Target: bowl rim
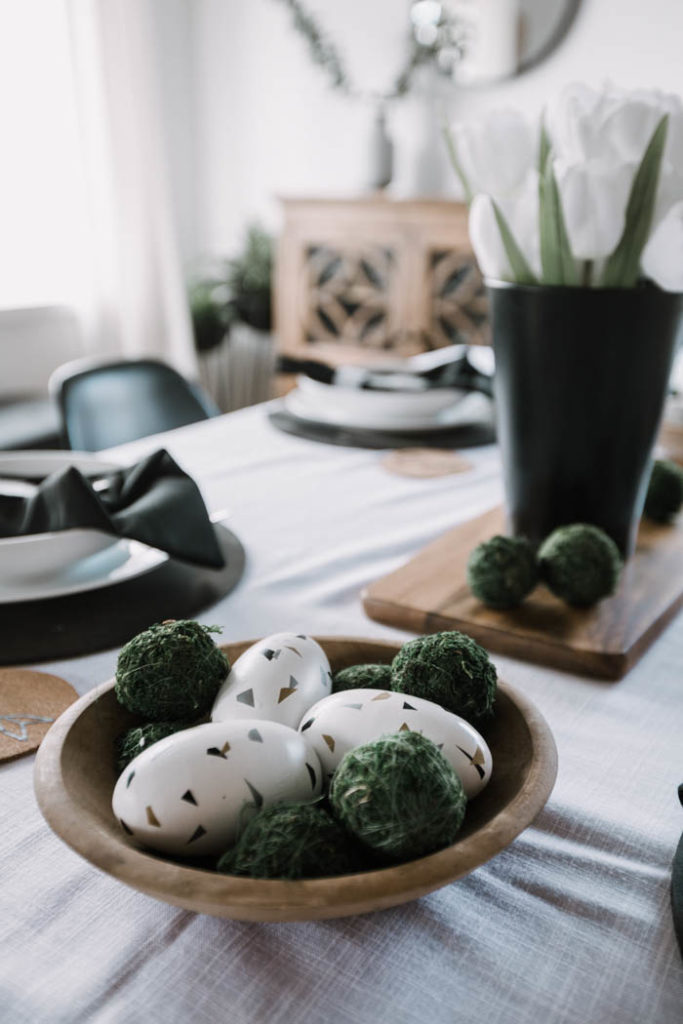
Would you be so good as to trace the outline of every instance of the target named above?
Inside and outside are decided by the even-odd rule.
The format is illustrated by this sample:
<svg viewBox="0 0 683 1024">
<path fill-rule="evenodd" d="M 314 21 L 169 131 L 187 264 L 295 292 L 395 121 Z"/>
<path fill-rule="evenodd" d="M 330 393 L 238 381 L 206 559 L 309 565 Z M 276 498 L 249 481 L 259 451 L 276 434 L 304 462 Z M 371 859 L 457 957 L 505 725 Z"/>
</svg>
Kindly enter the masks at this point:
<svg viewBox="0 0 683 1024">
<path fill-rule="evenodd" d="M 102 539 L 102 547 L 108 546 L 104 541 L 108 539 L 113 545 L 122 539 L 119 535 L 92 527 L 70 527 L 63 530 L 51 531 L 45 531 L 40 533 L 24 534 L 8 537 L 0 537 L 0 550 L 19 548 L 23 546 L 36 547 L 53 544 L 64 540 L 71 541 L 76 540 L 82 536 L 92 539 L 96 536 Z"/>
<path fill-rule="evenodd" d="M 510 802 L 474 833 L 433 854 L 391 867 L 361 873 L 298 881 L 257 879 L 225 875 L 172 862 L 130 844 L 122 834 L 118 843 L 104 827 L 91 819 L 85 829 L 80 809 L 65 786 L 62 764 L 65 743 L 73 725 L 90 706 L 114 689 L 112 678 L 82 696 L 55 721 L 39 747 L 34 768 L 34 790 L 41 813 L 54 832 L 79 855 L 123 883 L 163 901 L 198 912 L 237 919 L 260 921 L 291 921 L 340 917 L 382 909 L 411 901 L 463 877 L 499 853 L 531 823 L 548 800 L 557 776 L 557 752 L 554 738 L 542 714 L 529 699 L 503 680 L 498 681 L 499 692 L 505 695 L 522 715 L 529 731 L 533 754 L 525 781 Z M 397 653 L 402 643 L 362 637 L 314 636 L 324 649 L 340 642 L 372 645 L 388 654 Z M 221 648 L 248 647 L 257 640 L 224 643 Z"/>
<path fill-rule="evenodd" d="M 348 400 L 349 404 L 362 404 L 369 405 L 390 404 L 403 405 L 410 404 L 420 406 L 447 405 L 460 399 L 470 393 L 462 388 L 452 387 L 427 388 L 416 391 L 396 389 L 381 390 L 377 389 L 366 389 L 319 381 L 300 373 L 296 379 L 297 387 L 308 396 L 319 398 Z"/>
</svg>

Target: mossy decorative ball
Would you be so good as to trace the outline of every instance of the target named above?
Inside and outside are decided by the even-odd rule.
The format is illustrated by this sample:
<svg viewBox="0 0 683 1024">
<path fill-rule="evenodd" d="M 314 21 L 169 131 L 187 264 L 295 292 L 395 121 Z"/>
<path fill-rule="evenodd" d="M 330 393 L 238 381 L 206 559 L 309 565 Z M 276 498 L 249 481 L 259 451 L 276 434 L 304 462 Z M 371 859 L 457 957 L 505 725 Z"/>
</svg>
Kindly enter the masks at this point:
<svg viewBox="0 0 683 1024">
<path fill-rule="evenodd" d="M 175 722 L 151 722 L 131 728 L 119 736 L 115 742 L 116 765 L 119 773 L 123 772 L 129 763 L 142 752 L 155 743 L 177 732 L 191 727 L 194 723 L 187 721 L 177 721 Z"/>
<path fill-rule="evenodd" d="M 683 469 L 673 462 L 668 460 L 656 460 L 653 466 L 644 507 L 644 514 L 649 518 L 655 521 L 665 523 L 670 521 L 680 510 L 683 500 Z"/>
<path fill-rule="evenodd" d="M 493 609 L 504 610 L 517 607 L 538 583 L 538 571 L 534 548 L 527 539 L 497 535 L 477 546 L 470 555 L 467 566 L 467 582 L 474 596 Z"/>
<path fill-rule="evenodd" d="M 333 776 L 329 797 L 334 814 L 356 838 L 385 860 L 401 862 L 424 856 L 450 845 L 455 839 L 463 821 L 467 801 L 460 779 L 436 745 L 420 733 L 409 731 L 387 735 L 349 751 L 344 755 Z"/>
<path fill-rule="evenodd" d="M 488 717 L 493 709 L 497 686 L 497 673 L 484 648 L 463 633 L 456 631 L 447 631 L 416 638 L 404 644 L 392 662 L 392 689 L 401 692 L 430 700 L 473 723 Z"/>
<path fill-rule="evenodd" d="M 392 672 L 391 665 L 383 664 L 359 664 L 339 670 L 333 677 L 333 683 L 332 692 L 336 692 L 359 688 L 373 688 L 387 691 L 391 689 Z"/>
<path fill-rule="evenodd" d="M 135 637 L 124 646 L 119 655 L 116 672 L 115 693 L 119 702 L 131 711 L 153 721 L 163 721 L 199 718 L 210 710 L 220 685 L 229 671 L 229 661 L 212 640 L 211 633 L 220 631 L 215 627 L 208 627 L 191 620 L 177 620 L 154 625 Z"/>
<path fill-rule="evenodd" d="M 218 862 L 217 869 L 221 873 L 258 878 L 289 879 L 314 878 L 345 874 L 357 870 L 358 859 L 353 840 L 327 810 L 315 803 L 275 805 L 264 809 L 248 821 L 235 846 L 225 853 Z"/>
<path fill-rule="evenodd" d="M 539 568 L 542 579 L 554 594 L 572 606 L 587 607 L 612 594 L 617 586 L 622 566 L 622 559 L 615 542 L 603 531 L 596 526 L 585 524 L 574 524 L 558 528 L 543 542 L 538 553 Z"/>
</svg>

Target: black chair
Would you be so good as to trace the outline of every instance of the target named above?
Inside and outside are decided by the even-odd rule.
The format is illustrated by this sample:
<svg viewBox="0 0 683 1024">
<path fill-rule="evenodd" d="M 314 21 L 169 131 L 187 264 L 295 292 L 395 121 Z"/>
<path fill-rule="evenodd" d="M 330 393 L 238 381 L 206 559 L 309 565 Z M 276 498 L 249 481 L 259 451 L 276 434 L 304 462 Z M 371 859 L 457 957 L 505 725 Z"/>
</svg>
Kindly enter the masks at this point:
<svg viewBox="0 0 683 1024">
<path fill-rule="evenodd" d="M 60 412 L 66 445 L 75 450 L 96 451 L 219 415 L 220 410 L 199 386 L 187 380 L 168 364 L 152 359 L 107 362 L 78 361 L 64 365 L 55 371 L 50 380 L 50 391 L 56 399 Z"/>
</svg>

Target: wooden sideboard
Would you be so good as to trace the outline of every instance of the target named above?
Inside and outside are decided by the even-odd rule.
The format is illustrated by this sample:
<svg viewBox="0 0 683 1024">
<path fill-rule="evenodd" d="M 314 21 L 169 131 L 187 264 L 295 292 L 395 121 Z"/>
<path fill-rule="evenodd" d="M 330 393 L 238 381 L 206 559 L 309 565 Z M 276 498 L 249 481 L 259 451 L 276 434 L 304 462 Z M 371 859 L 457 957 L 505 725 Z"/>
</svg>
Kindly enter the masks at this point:
<svg viewBox="0 0 683 1024">
<path fill-rule="evenodd" d="M 398 200 L 370 197 L 355 199 L 283 199 L 284 221 L 276 261 L 274 306 L 276 335 L 281 352 L 338 361 L 405 355 L 458 342 L 485 344 L 490 340 L 484 287 L 468 239 L 466 205 L 448 200 Z"/>
</svg>

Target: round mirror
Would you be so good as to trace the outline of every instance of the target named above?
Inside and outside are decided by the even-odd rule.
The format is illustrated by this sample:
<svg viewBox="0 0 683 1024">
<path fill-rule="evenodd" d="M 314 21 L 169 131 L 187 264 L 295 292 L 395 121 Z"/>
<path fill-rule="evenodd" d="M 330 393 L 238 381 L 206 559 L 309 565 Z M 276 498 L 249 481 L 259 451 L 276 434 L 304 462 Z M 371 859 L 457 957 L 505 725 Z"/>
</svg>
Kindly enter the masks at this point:
<svg viewBox="0 0 683 1024">
<path fill-rule="evenodd" d="M 416 42 L 432 50 L 440 70 L 462 85 L 484 84 L 515 76 L 533 67 L 549 56 L 565 36 L 574 21 L 581 0 L 442 0 L 415 0 L 411 6 L 411 21 Z"/>
</svg>

